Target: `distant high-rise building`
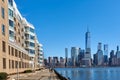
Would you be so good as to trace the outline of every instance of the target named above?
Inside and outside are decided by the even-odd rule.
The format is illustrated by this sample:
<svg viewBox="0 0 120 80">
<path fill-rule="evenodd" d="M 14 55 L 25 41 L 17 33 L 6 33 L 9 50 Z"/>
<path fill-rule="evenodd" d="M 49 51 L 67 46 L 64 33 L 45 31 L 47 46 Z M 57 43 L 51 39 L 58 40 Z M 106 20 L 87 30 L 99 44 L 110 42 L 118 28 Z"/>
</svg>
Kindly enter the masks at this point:
<svg viewBox="0 0 120 80">
<path fill-rule="evenodd" d="M 93 64 L 96 65 L 98 64 L 97 61 L 98 63 L 97 58 L 97 54 L 94 54 L 93 57 Z"/>
<path fill-rule="evenodd" d="M 65 66 L 67 66 L 68 60 L 68 48 L 65 48 Z"/>
<path fill-rule="evenodd" d="M 117 51 L 119 51 L 119 46 L 117 46 Z"/>
<path fill-rule="evenodd" d="M 59 63 L 57 55 L 56 57 L 53 57 L 53 65 L 54 67 L 58 66 Z"/>
<path fill-rule="evenodd" d="M 90 54 L 89 58 L 90 57 L 91 59 L 91 52 L 90 41 L 90 37 L 91 39 L 89 29 L 87 29 L 87 31 L 85 35 L 85 44 L 86 54 Z"/>
<path fill-rule="evenodd" d="M 108 45 L 106 43 L 104 46 L 104 65 L 108 65 Z"/>
<path fill-rule="evenodd" d="M 84 56 L 83 61 L 84 64 L 82 65 L 86 66 L 84 67 L 91 66 L 91 52 L 90 41 L 90 37 L 91 39 L 89 29 L 87 29 L 87 31 L 85 35 L 85 51 L 86 51 Z"/>
<path fill-rule="evenodd" d="M 60 57 L 60 65 L 58 66 L 63 67 L 65 66 L 65 61 L 63 57 Z"/>
<path fill-rule="evenodd" d="M 117 61 L 117 65 L 120 65 L 120 55 L 119 46 L 117 46 L 116 57 Z"/>
<path fill-rule="evenodd" d="M 111 50 L 110 54 L 110 58 L 113 58 L 114 56 L 114 50 Z"/>
<path fill-rule="evenodd" d="M 97 61 L 99 62 L 97 62 L 99 66 L 103 65 L 103 51 L 102 50 L 98 50 L 97 53 Z"/>
<path fill-rule="evenodd" d="M 78 62 L 78 60 L 79 48 L 75 47 L 72 47 L 71 50 L 71 54 L 72 64 L 73 66 L 77 66 Z"/>
<path fill-rule="evenodd" d="M 48 62 L 49 66 L 52 66 L 53 60 L 52 62 L 52 57 L 48 57 Z"/>
<path fill-rule="evenodd" d="M 113 60 L 115 56 L 114 54 L 114 50 L 111 50 L 110 54 L 109 63 L 110 66 L 113 65 L 114 61 Z"/>
<path fill-rule="evenodd" d="M 117 52 L 116 53 L 117 59 L 120 58 L 120 55 L 119 46 L 117 46 Z"/>
<path fill-rule="evenodd" d="M 80 66 L 82 65 L 82 59 L 83 59 L 85 54 L 85 50 L 83 49 L 79 49 L 79 53 L 78 58 Z"/>
<path fill-rule="evenodd" d="M 62 57 L 60 57 L 60 63 L 64 63 L 64 58 Z"/>
<path fill-rule="evenodd" d="M 107 55 L 108 57 L 108 44 L 105 44 L 104 47 L 104 55 Z"/>
<path fill-rule="evenodd" d="M 102 43 L 99 42 L 98 45 L 98 50 L 102 50 Z"/>
<path fill-rule="evenodd" d="M 98 60 L 97 65 L 101 66 L 102 64 L 103 66 L 103 58 L 104 60 L 103 56 L 102 45 L 102 43 L 98 43 L 98 47 L 97 56 L 97 62 Z"/>
</svg>

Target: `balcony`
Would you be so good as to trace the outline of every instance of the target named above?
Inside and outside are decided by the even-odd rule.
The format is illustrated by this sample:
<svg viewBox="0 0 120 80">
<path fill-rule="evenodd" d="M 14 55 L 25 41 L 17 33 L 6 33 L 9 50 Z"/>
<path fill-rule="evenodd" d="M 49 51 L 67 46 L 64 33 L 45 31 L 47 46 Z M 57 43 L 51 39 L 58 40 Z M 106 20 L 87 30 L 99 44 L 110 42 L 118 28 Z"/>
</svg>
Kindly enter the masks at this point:
<svg viewBox="0 0 120 80">
<path fill-rule="evenodd" d="M 13 10 L 13 6 L 11 6 L 8 2 L 8 8 L 12 10 Z"/>
<path fill-rule="evenodd" d="M 14 27 L 10 26 L 9 25 L 9 30 L 10 30 L 14 32 Z"/>
<path fill-rule="evenodd" d="M 9 15 L 9 19 L 13 21 L 13 17 Z"/>
<path fill-rule="evenodd" d="M 9 36 L 9 40 L 12 42 L 14 42 L 14 37 L 13 36 Z"/>
</svg>

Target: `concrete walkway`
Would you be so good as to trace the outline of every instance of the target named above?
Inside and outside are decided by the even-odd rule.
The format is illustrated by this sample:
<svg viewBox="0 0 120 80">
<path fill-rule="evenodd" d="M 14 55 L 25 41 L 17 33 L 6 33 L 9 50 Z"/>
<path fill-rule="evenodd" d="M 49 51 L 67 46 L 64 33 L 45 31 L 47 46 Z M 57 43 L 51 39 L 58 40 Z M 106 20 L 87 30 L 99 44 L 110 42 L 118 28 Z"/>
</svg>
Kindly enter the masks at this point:
<svg viewBox="0 0 120 80">
<path fill-rule="evenodd" d="M 19 74 L 19 79 L 17 79 L 17 74 L 15 75 L 11 75 L 9 79 L 7 80 L 60 80 L 54 72 L 55 71 L 49 71 L 49 69 L 45 69 L 43 70 L 37 71 L 34 73 L 28 73 L 24 74 L 26 73 L 22 74 Z"/>
</svg>

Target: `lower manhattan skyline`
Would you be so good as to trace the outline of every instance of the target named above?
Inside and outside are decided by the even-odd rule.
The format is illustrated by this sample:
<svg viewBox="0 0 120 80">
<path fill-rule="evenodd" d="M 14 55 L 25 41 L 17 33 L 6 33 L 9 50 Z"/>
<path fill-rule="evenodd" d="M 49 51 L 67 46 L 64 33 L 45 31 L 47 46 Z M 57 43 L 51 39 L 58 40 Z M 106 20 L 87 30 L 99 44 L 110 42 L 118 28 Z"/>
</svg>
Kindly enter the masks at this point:
<svg viewBox="0 0 120 80">
<path fill-rule="evenodd" d="M 99 1 L 95 0 L 89 1 L 90 0 L 82 1 L 67 1 L 69 0 L 63 1 L 64 0 L 58 1 L 53 0 L 51 1 L 46 0 L 44 1 L 30 2 L 26 1 L 22 1 L 16 0 L 16 2 L 21 13 L 31 22 L 36 26 L 36 34 L 40 35 L 38 37 L 38 38 L 44 45 L 44 51 L 45 55 L 43 55 L 47 58 L 50 54 L 50 56 L 65 56 L 64 48 L 68 48 L 68 53 L 70 58 L 70 51 L 71 47 L 79 47 L 83 49 L 85 49 L 85 32 L 88 25 L 91 33 L 91 55 L 95 54 L 97 52 L 97 48 L 98 42 L 101 42 L 103 44 L 108 44 L 108 49 L 110 54 L 111 49 L 112 50 L 116 50 L 116 46 L 119 45 L 120 45 L 120 40 L 119 36 L 120 30 L 119 32 L 120 26 L 120 18 L 119 14 L 120 14 L 119 8 L 120 10 L 120 4 L 119 6 L 120 1 L 116 0 L 115 1 L 111 0 L 107 0 L 105 1 L 103 0 Z M 35 5 L 31 7 L 32 4 L 36 4 L 36 7 Z M 33 10 L 31 13 L 31 9 Z M 38 15 L 39 13 L 39 16 L 35 16 Z M 24 3 L 25 5 L 25 6 L 23 5 Z"/>
</svg>

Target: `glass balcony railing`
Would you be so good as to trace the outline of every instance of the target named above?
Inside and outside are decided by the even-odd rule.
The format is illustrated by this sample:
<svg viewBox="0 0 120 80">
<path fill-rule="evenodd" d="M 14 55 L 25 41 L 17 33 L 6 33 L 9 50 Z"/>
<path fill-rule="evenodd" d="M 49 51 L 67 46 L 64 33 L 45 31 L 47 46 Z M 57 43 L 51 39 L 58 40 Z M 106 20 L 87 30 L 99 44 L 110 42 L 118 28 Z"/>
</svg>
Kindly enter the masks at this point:
<svg viewBox="0 0 120 80">
<path fill-rule="evenodd" d="M 14 32 L 14 27 L 10 26 L 9 25 L 9 30 L 10 30 Z"/>
<path fill-rule="evenodd" d="M 13 35 L 9 35 L 9 40 L 13 42 L 14 42 L 14 36 Z"/>
</svg>

